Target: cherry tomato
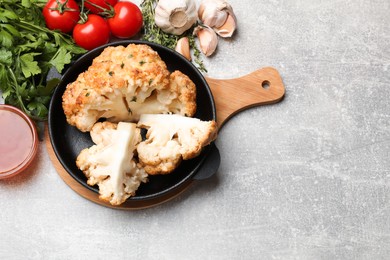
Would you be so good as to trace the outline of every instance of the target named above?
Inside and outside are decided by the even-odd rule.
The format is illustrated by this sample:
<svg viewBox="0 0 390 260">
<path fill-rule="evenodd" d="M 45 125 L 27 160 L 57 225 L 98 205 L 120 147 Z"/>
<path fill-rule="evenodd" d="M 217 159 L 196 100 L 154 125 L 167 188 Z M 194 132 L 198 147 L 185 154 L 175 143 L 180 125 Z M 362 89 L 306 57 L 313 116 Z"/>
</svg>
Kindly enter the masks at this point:
<svg viewBox="0 0 390 260">
<path fill-rule="evenodd" d="M 110 30 L 107 22 L 105 19 L 98 15 L 93 14 L 89 14 L 85 23 L 80 23 L 76 25 L 73 31 L 73 38 L 76 43 L 77 44 L 85 49 L 90 50 L 102 45 L 108 43 L 110 36 Z"/>
<path fill-rule="evenodd" d="M 89 9 L 92 13 L 97 14 L 98 14 L 104 11 L 105 10 L 110 10 L 110 7 L 112 7 L 116 5 L 118 1 L 119 0 L 89 0 L 84 2 L 84 6 Z"/>
<path fill-rule="evenodd" d="M 77 23 L 79 19 L 80 12 L 79 7 L 75 0 L 49 0 L 44 7 L 42 12 L 46 23 L 46 25 L 49 29 L 53 30 L 57 29 L 63 32 L 63 33 L 67 33 L 71 32 L 74 27 Z"/>
<path fill-rule="evenodd" d="M 129 38 L 133 36 L 139 32 L 143 24 L 143 20 L 142 13 L 138 6 L 131 2 L 118 2 L 114 7 L 114 15 L 107 20 L 110 27 L 111 33 L 115 36 L 119 38 Z"/>
</svg>

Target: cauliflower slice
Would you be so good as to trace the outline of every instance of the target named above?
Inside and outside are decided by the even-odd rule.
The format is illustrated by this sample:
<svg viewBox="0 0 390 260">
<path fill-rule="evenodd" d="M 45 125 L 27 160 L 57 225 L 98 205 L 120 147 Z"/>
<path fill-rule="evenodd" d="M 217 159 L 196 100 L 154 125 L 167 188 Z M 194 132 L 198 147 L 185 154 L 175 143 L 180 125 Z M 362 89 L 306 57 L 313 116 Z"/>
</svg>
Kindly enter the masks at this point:
<svg viewBox="0 0 390 260">
<path fill-rule="evenodd" d="M 147 182 L 147 175 L 144 170 L 133 158 L 136 146 L 141 140 L 140 129 L 136 128 L 136 124 L 121 122 L 117 124 L 106 122 L 100 122 L 95 124 L 90 133 L 93 141 L 96 145 L 82 150 L 77 158 L 76 163 L 77 167 L 82 171 L 88 179 L 87 183 L 92 186 L 99 185 L 99 198 L 104 201 L 108 202 L 113 205 L 119 205 L 131 196 L 135 195 L 135 192 L 142 182 Z"/>
<path fill-rule="evenodd" d="M 131 44 L 127 46 L 108 47 L 97 57 L 93 61 L 88 70 L 80 74 L 74 82 L 68 84 L 62 98 L 62 104 L 68 123 L 75 126 L 83 132 L 89 131 L 100 118 L 105 118 L 111 122 L 118 122 L 123 121 L 136 122 L 141 114 L 168 113 L 175 113 L 190 116 L 194 116 L 196 109 L 196 87 L 189 77 L 178 71 L 170 74 L 165 63 L 151 47 L 141 44 Z"/>
<path fill-rule="evenodd" d="M 217 125 L 215 121 L 201 121 L 200 119 L 187 117 L 173 114 L 143 114 L 138 123 L 138 127 L 147 128 L 146 140 L 139 143 L 137 147 L 138 157 L 146 172 L 151 175 L 158 174 L 166 174 L 171 172 L 178 166 L 182 159 L 187 160 L 198 156 L 203 147 L 207 145 L 217 137 Z"/>
</svg>

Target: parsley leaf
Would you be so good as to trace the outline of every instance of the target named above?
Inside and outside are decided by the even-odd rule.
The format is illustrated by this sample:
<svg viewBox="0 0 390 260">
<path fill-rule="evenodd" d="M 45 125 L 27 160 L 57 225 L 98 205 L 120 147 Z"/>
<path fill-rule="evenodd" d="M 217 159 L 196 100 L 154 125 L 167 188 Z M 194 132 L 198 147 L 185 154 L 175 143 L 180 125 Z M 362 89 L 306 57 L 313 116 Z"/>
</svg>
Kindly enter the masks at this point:
<svg viewBox="0 0 390 260">
<path fill-rule="evenodd" d="M 46 120 L 48 112 L 48 107 L 52 93 L 58 83 L 59 79 L 47 80 L 49 71 L 53 68 L 61 73 L 68 64 L 81 54 L 87 51 L 77 46 L 70 35 L 46 28 L 44 19 L 42 13 L 42 9 L 48 0 L 0 0 L 0 93 L 4 99 L 5 103 L 19 107 L 27 113 L 32 118 L 38 120 Z"/>
<path fill-rule="evenodd" d="M 70 63 L 72 59 L 72 57 L 71 53 L 64 48 L 59 48 L 55 55 L 52 58 L 49 62 L 52 65 L 58 70 L 56 71 L 62 71 L 66 65 Z"/>
<path fill-rule="evenodd" d="M 4 65 L 9 66 L 12 64 L 12 52 L 5 49 L 0 49 L 0 63 Z"/>
<path fill-rule="evenodd" d="M 34 56 L 36 56 L 40 54 L 38 53 L 28 53 L 20 56 L 20 63 L 23 74 L 26 78 L 36 75 L 41 73 L 41 70 L 39 66 L 38 67 L 38 62 L 34 60 Z"/>
</svg>

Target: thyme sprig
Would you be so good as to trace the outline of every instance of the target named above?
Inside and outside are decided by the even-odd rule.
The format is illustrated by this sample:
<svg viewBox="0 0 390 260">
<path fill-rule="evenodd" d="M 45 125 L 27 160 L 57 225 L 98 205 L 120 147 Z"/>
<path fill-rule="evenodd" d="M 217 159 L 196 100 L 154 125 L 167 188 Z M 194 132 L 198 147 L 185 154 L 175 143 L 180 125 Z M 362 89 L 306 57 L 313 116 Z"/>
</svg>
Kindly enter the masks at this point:
<svg viewBox="0 0 390 260">
<path fill-rule="evenodd" d="M 179 36 L 163 32 L 155 23 L 154 16 L 155 18 L 155 8 L 157 4 L 158 0 L 144 0 L 141 4 L 141 10 L 143 15 L 144 23 L 142 39 L 151 42 L 157 43 L 167 47 L 171 49 L 175 49 L 178 40 L 182 37 L 186 37 L 189 39 L 190 47 L 193 51 L 194 61 L 196 66 L 199 70 L 203 72 L 208 72 L 203 62 L 200 51 L 196 43 L 195 38 L 193 31 L 197 24 L 196 24 L 182 35 Z"/>
</svg>

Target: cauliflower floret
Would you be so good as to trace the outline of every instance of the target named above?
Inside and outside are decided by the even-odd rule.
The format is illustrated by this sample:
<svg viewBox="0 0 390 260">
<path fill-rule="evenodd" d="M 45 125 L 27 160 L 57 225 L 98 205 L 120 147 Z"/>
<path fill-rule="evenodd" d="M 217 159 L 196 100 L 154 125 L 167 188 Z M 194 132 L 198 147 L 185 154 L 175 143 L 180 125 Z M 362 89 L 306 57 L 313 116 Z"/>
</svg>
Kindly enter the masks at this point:
<svg viewBox="0 0 390 260">
<path fill-rule="evenodd" d="M 189 116 L 193 116 L 196 110 L 196 87 L 189 77 L 178 71 L 170 74 L 165 63 L 150 46 L 139 44 L 131 44 L 127 46 L 108 47 L 97 57 L 93 61 L 88 70 L 80 74 L 74 82 L 68 84 L 62 98 L 64 111 L 68 123 L 75 126 L 83 132 L 89 131 L 100 118 L 105 118 L 111 122 L 118 122 L 122 121 L 135 122 L 139 119 L 140 115 L 146 113 L 150 114 L 159 113 L 175 113 Z"/>
<path fill-rule="evenodd" d="M 169 78 L 170 84 L 168 89 L 160 91 L 157 97 L 159 103 L 165 104 L 168 108 L 169 111 L 173 113 L 191 117 L 195 114 L 196 110 L 196 87 L 195 85 L 188 76 L 179 71 L 175 71 L 171 73 Z M 146 108 L 144 112 L 139 115 L 146 114 L 156 114 L 148 112 Z"/>
<path fill-rule="evenodd" d="M 203 147 L 207 145 L 215 139 L 217 135 L 217 125 L 215 121 L 201 121 L 200 119 L 171 114 L 143 114 L 138 123 L 138 127 L 147 128 L 146 140 L 139 143 L 137 147 L 138 157 L 146 172 L 152 175 L 157 174 L 166 174 L 172 172 L 178 166 L 182 159 L 187 160 L 198 156 Z"/>
<path fill-rule="evenodd" d="M 87 183 L 92 186 L 97 184 L 99 188 L 99 198 L 113 205 L 119 205 L 125 201 L 129 197 L 134 195 L 141 183 L 147 181 L 147 175 L 144 170 L 133 158 L 136 146 L 141 140 L 140 129 L 136 128 L 136 124 L 121 122 L 117 124 L 106 122 L 97 122 L 90 132 L 92 140 L 96 144 L 89 148 L 83 149 L 77 158 L 76 163 L 77 167 L 82 171 L 88 179 Z"/>
</svg>

